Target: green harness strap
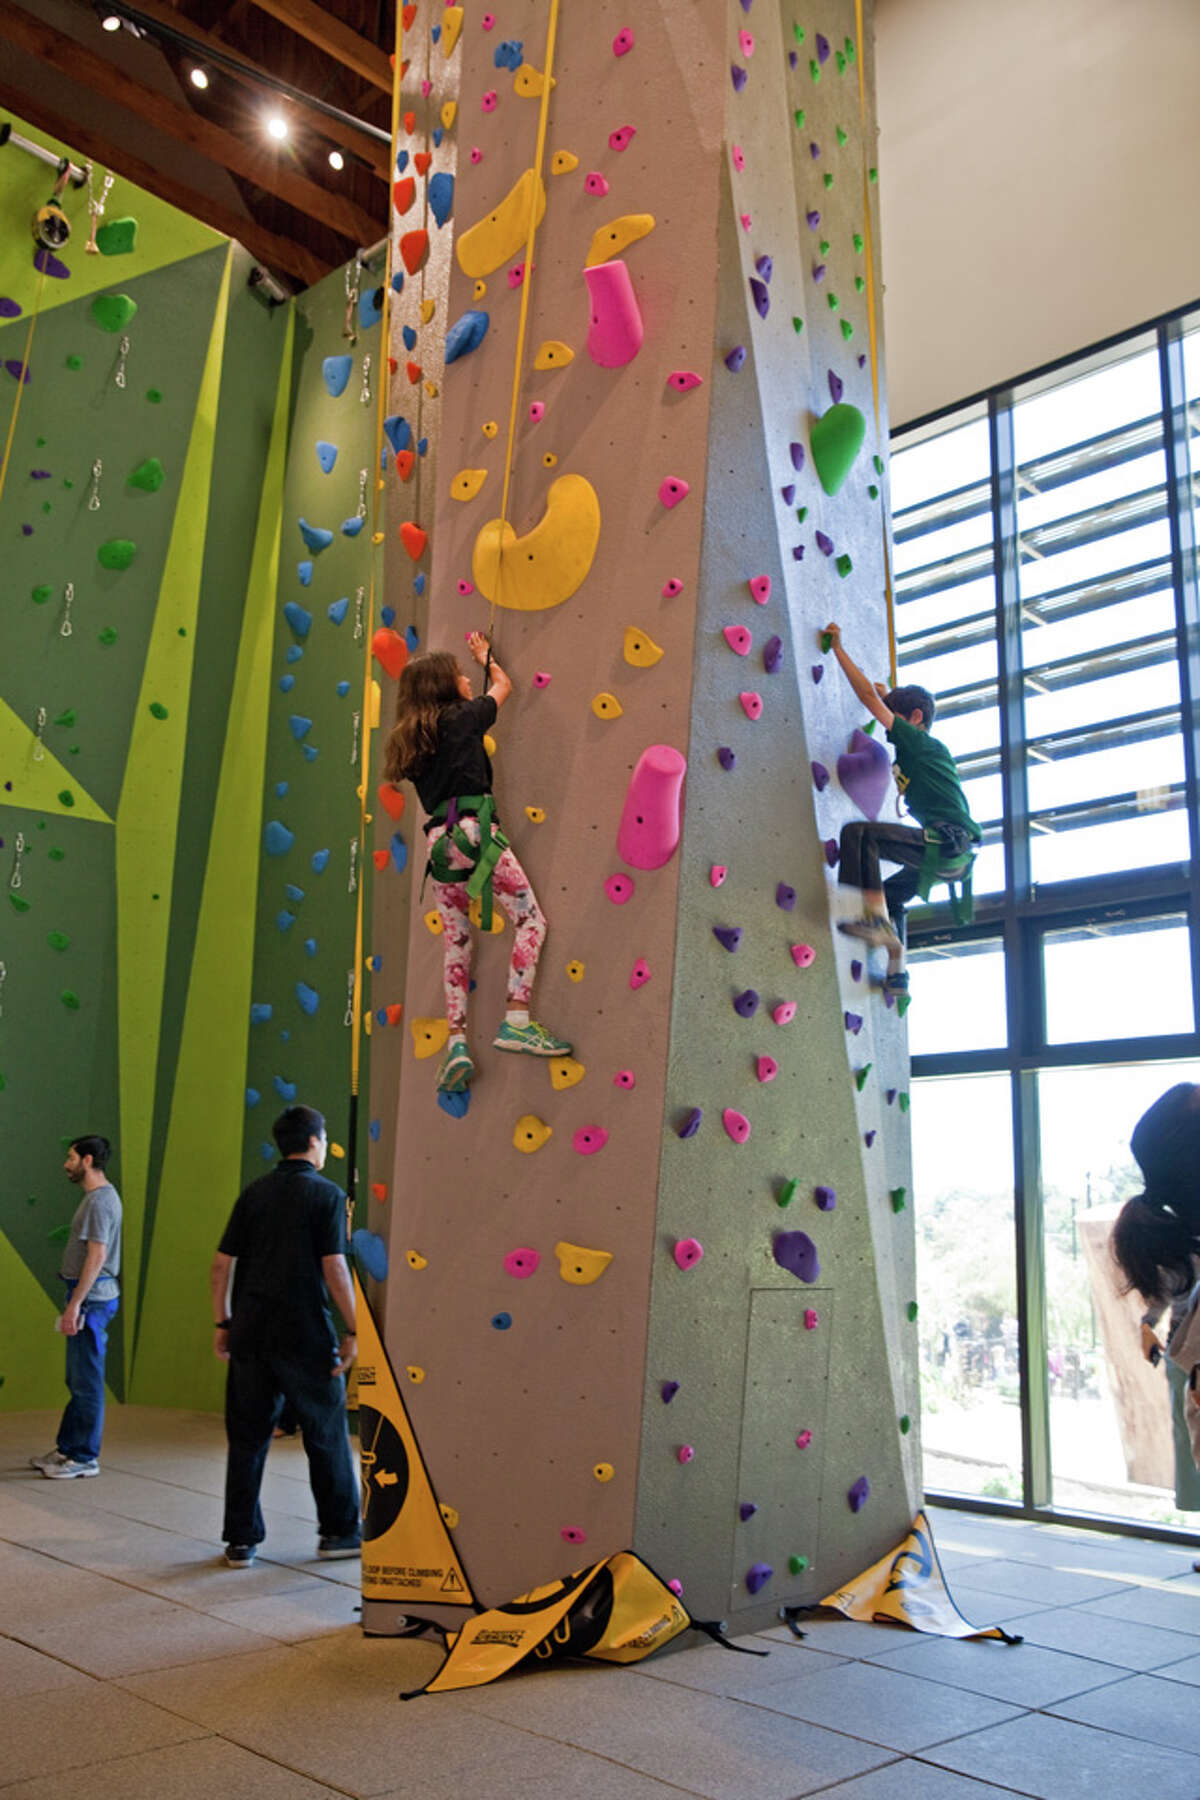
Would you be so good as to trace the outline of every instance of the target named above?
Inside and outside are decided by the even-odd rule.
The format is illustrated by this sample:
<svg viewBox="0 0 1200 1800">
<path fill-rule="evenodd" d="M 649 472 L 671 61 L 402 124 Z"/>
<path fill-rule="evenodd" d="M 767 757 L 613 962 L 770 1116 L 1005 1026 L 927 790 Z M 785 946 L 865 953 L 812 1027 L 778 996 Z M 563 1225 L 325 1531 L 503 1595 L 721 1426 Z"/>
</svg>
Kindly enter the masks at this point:
<svg viewBox="0 0 1200 1800">
<path fill-rule="evenodd" d="M 949 888 L 954 919 L 958 926 L 970 925 L 973 917 L 972 869 L 976 852 L 971 849 L 954 858 L 945 859 L 941 837 L 937 827 L 924 827 L 925 850 L 918 872 L 917 893 L 921 900 L 928 901 L 931 889 L 936 882 L 945 881 Z"/>
<path fill-rule="evenodd" d="M 493 871 L 509 842 L 495 816 L 494 796 L 489 794 L 461 796 L 441 804 L 430 816 L 430 825 L 446 823 L 451 806 L 477 818 L 480 826 L 480 843 L 475 845 L 457 819 L 430 847 L 427 868 L 437 882 L 451 884 L 466 882 L 468 897 L 480 900 L 482 930 L 490 932 L 494 914 Z M 456 868 L 449 861 L 450 844 L 470 860 L 470 868 Z"/>
</svg>

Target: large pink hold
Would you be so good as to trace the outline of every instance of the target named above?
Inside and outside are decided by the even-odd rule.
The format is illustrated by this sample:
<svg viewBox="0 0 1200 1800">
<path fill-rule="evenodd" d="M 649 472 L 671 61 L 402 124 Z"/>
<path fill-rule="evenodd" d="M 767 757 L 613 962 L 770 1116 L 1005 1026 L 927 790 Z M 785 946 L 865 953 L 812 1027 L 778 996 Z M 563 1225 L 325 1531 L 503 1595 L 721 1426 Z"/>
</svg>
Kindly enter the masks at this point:
<svg viewBox="0 0 1200 1800">
<path fill-rule="evenodd" d="M 731 650 L 743 657 L 748 654 L 752 646 L 752 638 L 750 632 L 742 625 L 731 625 L 723 628 L 723 635 Z"/>
<path fill-rule="evenodd" d="M 744 1115 L 732 1108 L 726 1108 L 722 1116 L 724 1128 L 733 1142 L 739 1145 L 744 1144 L 751 1134 L 751 1125 Z"/>
<path fill-rule="evenodd" d="M 681 1270 L 686 1271 L 694 1267 L 704 1256 L 703 1246 L 695 1238 L 678 1239 L 674 1246 L 673 1253 L 674 1259 Z"/>
<path fill-rule="evenodd" d="M 679 845 L 681 832 L 682 789 L 687 767 L 686 758 L 675 748 L 661 744 L 648 747 L 641 755 L 630 778 L 618 831 L 617 846 L 621 859 L 635 869 L 656 869 L 662 867 L 671 859 Z"/>
<path fill-rule="evenodd" d="M 519 1279 L 525 1279 L 535 1274 L 540 1264 L 540 1254 L 536 1249 L 529 1247 L 520 1247 L 508 1253 L 504 1259 L 504 1268 L 509 1275 Z"/>
<path fill-rule="evenodd" d="M 625 366 L 637 356 L 643 342 L 644 330 L 642 319 L 627 266 L 620 258 L 583 269 L 590 300 L 590 318 L 586 346 L 593 361 L 600 367 L 615 368 Z"/>
<path fill-rule="evenodd" d="M 572 1141 L 573 1148 L 579 1155 L 592 1155 L 597 1153 L 607 1144 L 608 1134 L 604 1128 L 597 1126 L 586 1126 L 580 1128 L 574 1133 Z"/>
</svg>

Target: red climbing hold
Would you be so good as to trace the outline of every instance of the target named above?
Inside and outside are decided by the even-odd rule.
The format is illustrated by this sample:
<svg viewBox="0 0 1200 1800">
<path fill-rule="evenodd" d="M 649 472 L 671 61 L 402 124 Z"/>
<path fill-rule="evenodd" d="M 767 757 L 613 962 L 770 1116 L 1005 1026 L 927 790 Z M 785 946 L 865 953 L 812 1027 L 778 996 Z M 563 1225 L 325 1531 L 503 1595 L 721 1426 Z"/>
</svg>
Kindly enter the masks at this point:
<svg viewBox="0 0 1200 1800">
<path fill-rule="evenodd" d="M 428 541 L 426 532 L 413 522 L 406 522 L 399 527 L 399 535 L 406 550 L 414 562 L 420 559 L 425 550 Z"/>
<path fill-rule="evenodd" d="M 398 679 L 408 660 L 408 649 L 404 638 L 391 628 L 381 627 L 373 634 L 371 647 L 373 656 L 392 680 Z"/>
<path fill-rule="evenodd" d="M 395 209 L 399 215 L 403 215 L 409 210 L 415 198 L 415 181 L 411 176 L 396 180 L 393 186 L 393 198 Z"/>
<path fill-rule="evenodd" d="M 395 458 L 395 466 L 402 482 L 407 482 L 411 477 L 415 464 L 415 455 L 412 450 L 407 449 L 396 453 Z"/>
<path fill-rule="evenodd" d="M 402 235 L 399 246 L 401 257 L 409 276 L 415 276 L 425 261 L 428 253 L 429 245 L 428 231 L 418 228 Z"/>
</svg>

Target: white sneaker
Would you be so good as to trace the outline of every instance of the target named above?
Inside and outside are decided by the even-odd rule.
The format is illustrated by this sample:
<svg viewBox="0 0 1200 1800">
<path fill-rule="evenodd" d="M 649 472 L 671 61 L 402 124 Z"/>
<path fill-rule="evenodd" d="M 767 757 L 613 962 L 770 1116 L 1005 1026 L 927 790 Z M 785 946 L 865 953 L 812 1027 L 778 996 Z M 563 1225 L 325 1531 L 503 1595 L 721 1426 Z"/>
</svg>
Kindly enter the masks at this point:
<svg viewBox="0 0 1200 1800">
<path fill-rule="evenodd" d="M 29 1467 L 42 1472 L 67 1460 L 69 1460 L 56 1448 L 41 1456 L 37 1456 L 29 1458 Z"/>
<path fill-rule="evenodd" d="M 96 1476 L 100 1473 L 100 1466 L 97 1459 L 77 1460 L 63 1456 L 54 1464 L 42 1467 L 41 1472 L 44 1477 L 56 1480 L 66 1480 Z"/>
</svg>

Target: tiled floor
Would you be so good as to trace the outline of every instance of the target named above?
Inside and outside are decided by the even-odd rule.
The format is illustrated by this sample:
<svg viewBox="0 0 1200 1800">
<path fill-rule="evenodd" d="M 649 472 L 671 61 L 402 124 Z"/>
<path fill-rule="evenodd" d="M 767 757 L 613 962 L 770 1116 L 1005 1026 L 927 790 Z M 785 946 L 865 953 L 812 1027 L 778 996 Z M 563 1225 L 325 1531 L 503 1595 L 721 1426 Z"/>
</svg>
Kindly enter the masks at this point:
<svg viewBox="0 0 1200 1800">
<path fill-rule="evenodd" d="M 398 1691 L 421 1685 L 441 1659 L 435 1643 L 363 1639 L 355 1620 L 357 1565 L 315 1563 L 313 1514 L 298 1445 L 276 1445 L 265 1486 L 269 1550 L 253 1571 L 229 1571 L 217 1560 L 224 1436 L 212 1417 L 128 1409 L 111 1413 L 101 1478 L 67 1484 L 46 1482 L 23 1464 L 53 1440 L 51 1416 L 0 1415 L 0 1793 L 2 1800 L 243 1800 L 312 1800 L 336 1794 L 432 1800 L 669 1800 L 701 1795 L 710 1800 L 994 1800 L 1006 1793 L 1056 1800 L 1200 1800 L 1200 1746 L 1192 1708 L 1200 1676 L 1200 1582 L 1182 1548 L 935 1511 L 935 1531 L 955 1597 L 969 1616 L 1005 1622 L 1025 1643 L 956 1642 L 830 1617 L 814 1622 L 802 1646 L 780 1627 L 756 1640 L 773 1654 L 754 1662 L 705 1644 L 628 1669 L 571 1667 L 512 1677 L 488 1688 L 401 1705 Z"/>
</svg>

